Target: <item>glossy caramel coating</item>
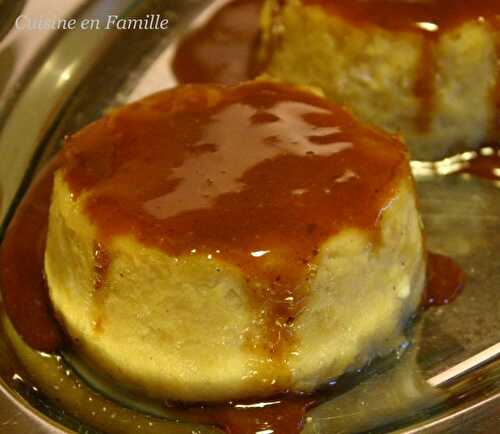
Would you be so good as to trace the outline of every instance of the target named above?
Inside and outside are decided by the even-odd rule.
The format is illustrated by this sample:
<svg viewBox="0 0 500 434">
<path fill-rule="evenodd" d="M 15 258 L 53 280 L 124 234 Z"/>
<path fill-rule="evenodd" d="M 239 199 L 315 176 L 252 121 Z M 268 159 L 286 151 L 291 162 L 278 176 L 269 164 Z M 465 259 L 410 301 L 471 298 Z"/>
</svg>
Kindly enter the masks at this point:
<svg viewBox="0 0 500 434">
<path fill-rule="evenodd" d="M 399 141 L 360 124 L 345 111 L 311 94 L 281 85 L 266 83 L 250 83 L 238 87 L 230 88 L 192 86 L 161 93 L 117 111 L 68 139 L 65 150 L 65 178 L 74 194 L 87 192 L 86 211 L 97 227 L 99 241 L 106 245 L 114 236 L 131 233 L 141 242 L 177 256 L 195 253 L 225 259 L 244 270 L 255 303 L 264 307 L 269 336 L 264 349 L 274 354 L 280 352 L 282 344 L 290 340 L 290 328 L 301 306 L 307 279 L 307 266 L 314 258 L 322 242 L 339 231 L 350 227 L 366 229 L 376 240 L 378 218 L 400 176 L 410 177 L 405 148 Z"/>
</svg>

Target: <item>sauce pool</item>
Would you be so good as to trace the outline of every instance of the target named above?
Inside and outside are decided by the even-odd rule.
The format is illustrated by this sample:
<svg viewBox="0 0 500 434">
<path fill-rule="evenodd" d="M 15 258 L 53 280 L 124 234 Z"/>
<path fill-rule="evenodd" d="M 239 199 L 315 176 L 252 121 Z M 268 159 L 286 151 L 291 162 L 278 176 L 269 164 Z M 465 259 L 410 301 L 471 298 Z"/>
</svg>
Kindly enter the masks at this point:
<svg viewBox="0 0 500 434">
<path fill-rule="evenodd" d="M 500 144 L 493 144 L 490 146 L 486 146 L 476 151 L 472 158 L 467 159 L 463 159 L 461 166 L 457 173 L 469 175 L 493 181 L 500 181 Z M 468 153 L 463 154 L 467 155 Z"/>
<path fill-rule="evenodd" d="M 260 402 L 247 402 L 216 406 L 201 406 L 194 408 L 170 408 L 181 417 L 199 423 L 213 425 L 223 429 L 226 434 L 249 434 L 270 433 L 279 434 L 298 434 L 304 426 L 306 413 L 311 408 L 320 404 L 327 397 L 326 393 L 320 393 L 313 395 L 283 395 L 271 400 Z"/>
<path fill-rule="evenodd" d="M 446 256 L 434 253 L 429 253 L 427 267 L 427 281 L 422 304 L 424 308 L 436 305 L 442 305 L 450 303 L 459 295 L 463 288 L 465 283 L 465 274 L 458 264 L 450 258 Z"/>
<path fill-rule="evenodd" d="M 60 158 L 55 158 L 38 176 L 18 207 L 15 215 L 8 228 L 0 249 L 0 282 L 4 307 L 11 321 L 18 332 L 30 346 L 39 350 L 48 352 L 53 351 L 60 347 L 64 341 L 61 329 L 54 317 L 44 276 L 44 254 L 47 235 L 48 217 L 53 181 L 53 174 L 60 164 Z"/>
</svg>

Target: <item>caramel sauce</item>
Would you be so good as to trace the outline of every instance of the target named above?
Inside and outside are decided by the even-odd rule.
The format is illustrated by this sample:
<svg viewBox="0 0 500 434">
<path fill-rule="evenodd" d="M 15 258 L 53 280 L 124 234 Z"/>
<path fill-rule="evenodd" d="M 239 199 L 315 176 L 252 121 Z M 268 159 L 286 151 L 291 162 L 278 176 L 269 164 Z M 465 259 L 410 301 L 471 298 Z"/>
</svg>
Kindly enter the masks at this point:
<svg viewBox="0 0 500 434">
<path fill-rule="evenodd" d="M 423 300 L 422 307 L 427 307 L 435 305 L 441 305 L 450 303 L 457 297 L 463 288 L 465 281 L 465 274 L 458 264 L 449 257 L 442 255 L 429 252 L 427 266 L 427 282 Z"/>
<path fill-rule="evenodd" d="M 1 246 L 0 255 L 0 279 L 3 303 L 6 311 L 15 328 L 30 346 L 39 350 L 50 352 L 61 346 L 63 342 L 61 330 L 53 315 L 43 271 L 44 255 L 47 235 L 48 217 L 52 187 L 53 174 L 60 164 L 59 160 L 55 158 L 44 170 L 33 184 L 18 207 L 15 216 L 8 228 Z"/>
<path fill-rule="evenodd" d="M 106 279 L 107 271 L 111 263 L 111 258 L 104 247 L 99 243 L 95 243 L 94 251 L 95 273 L 94 288 L 97 292 L 101 290 L 105 283 Z"/>
<path fill-rule="evenodd" d="M 171 409 L 181 417 L 199 423 L 213 425 L 223 429 L 226 434 L 254 434 L 258 433 L 291 434 L 298 434 L 304 426 L 306 411 L 319 404 L 325 397 L 313 396 L 284 395 L 270 401 L 254 403 L 238 403 L 216 406 L 201 406 L 194 408 L 187 408 L 183 409 L 179 407 Z"/>
<path fill-rule="evenodd" d="M 463 167 L 457 172 L 460 173 L 465 174 L 494 181 L 500 181 L 500 145 L 496 144 L 490 146 L 484 147 L 477 152 L 474 158 L 463 161 Z"/>
<path fill-rule="evenodd" d="M 108 269 L 112 262 L 112 258 L 103 245 L 99 242 L 95 242 L 94 249 L 94 299 L 98 307 L 94 320 L 94 331 L 98 332 L 102 332 L 104 327 L 105 317 L 103 306 L 106 298 L 105 286 Z"/>
<path fill-rule="evenodd" d="M 209 82 L 231 84 L 242 82 L 255 76 L 254 52 L 259 40 L 259 15 L 264 0 L 236 0 L 228 3 L 215 13 L 203 26 L 189 34 L 179 43 L 173 63 L 174 71 L 180 83 L 205 83 Z"/>
</svg>

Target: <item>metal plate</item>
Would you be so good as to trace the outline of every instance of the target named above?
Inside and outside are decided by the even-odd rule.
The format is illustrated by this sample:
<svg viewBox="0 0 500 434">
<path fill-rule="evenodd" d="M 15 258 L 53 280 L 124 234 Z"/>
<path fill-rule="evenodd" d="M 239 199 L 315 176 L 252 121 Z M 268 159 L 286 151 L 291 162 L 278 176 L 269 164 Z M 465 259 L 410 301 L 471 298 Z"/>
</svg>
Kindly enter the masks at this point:
<svg viewBox="0 0 500 434">
<path fill-rule="evenodd" d="M 500 262 L 497 257 L 500 252 L 500 187 L 493 183 L 456 175 L 442 176 L 423 169 L 426 164 L 414 163 L 429 246 L 432 250 L 452 256 L 462 265 L 468 277 L 465 291 L 452 305 L 429 309 L 420 319 L 414 347 L 394 369 L 365 379 L 359 386 L 311 411 L 304 429 L 305 433 L 366 432 L 500 432 L 500 363 L 498 359 L 500 336 Z M 61 145 L 63 137 L 102 115 L 109 108 L 176 83 L 168 65 L 179 36 L 189 28 L 200 23 L 224 1 L 180 0 L 163 1 L 103 0 L 82 3 L 76 0 L 71 2 L 77 17 L 102 17 L 111 13 L 127 16 L 143 16 L 148 13 L 158 13 L 170 20 L 168 31 L 73 31 L 44 34 L 44 46 L 31 51 L 22 69 L 13 67 L 23 54 L 11 34 L 0 45 L 0 74 L 11 74 L 0 93 L 0 238 L 20 198 L 38 169 Z M 157 416 L 145 416 L 138 411 L 128 409 L 92 392 L 74 373 L 64 373 L 65 365 L 59 360 L 31 351 L 15 338 L 8 326 L 0 335 L 0 433 L 19 434 L 78 431 L 83 432 L 215 432 L 212 428 L 165 421 Z M 121 422 L 102 424 L 90 413 L 97 408 L 104 412 L 115 411 Z M 434 394 L 428 384 L 441 386 L 447 393 Z M 99 407 L 82 404 L 90 398 L 99 402 Z M 85 392 L 70 396 L 71 387 Z"/>
</svg>

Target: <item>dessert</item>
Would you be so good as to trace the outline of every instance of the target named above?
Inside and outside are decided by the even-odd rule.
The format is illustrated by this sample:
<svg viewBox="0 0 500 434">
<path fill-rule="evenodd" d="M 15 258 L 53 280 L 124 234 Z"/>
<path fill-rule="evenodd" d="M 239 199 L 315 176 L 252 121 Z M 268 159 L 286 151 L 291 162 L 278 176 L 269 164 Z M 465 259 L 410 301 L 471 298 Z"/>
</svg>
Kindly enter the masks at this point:
<svg viewBox="0 0 500 434">
<path fill-rule="evenodd" d="M 61 167 L 55 174 L 45 260 L 45 272 L 54 311 L 78 354 L 122 384 L 154 397 L 184 401 L 222 401 L 266 396 L 285 391 L 309 392 L 340 374 L 362 367 L 374 357 L 394 351 L 404 340 L 402 330 L 419 305 L 425 280 L 425 256 L 421 225 L 406 148 L 399 140 L 364 125 L 332 103 L 303 90 L 268 82 L 249 82 L 237 86 L 195 85 L 183 86 L 157 94 L 114 111 L 66 140 Z"/>
<path fill-rule="evenodd" d="M 266 0 L 262 16 L 262 36 L 259 56 L 265 73 L 273 78 L 293 83 L 320 87 L 327 97 L 349 107 L 355 115 L 392 133 L 400 133 L 408 145 L 414 159 L 438 159 L 464 149 L 475 148 L 487 141 L 493 141 L 499 138 L 497 109 L 500 99 L 498 80 L 498 44 L 500 3 L 494 0 L 477 2 L 466 0 L 396 1 L 382 0 L 366 1 L 356 0 Z"/>
</svg>

